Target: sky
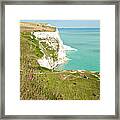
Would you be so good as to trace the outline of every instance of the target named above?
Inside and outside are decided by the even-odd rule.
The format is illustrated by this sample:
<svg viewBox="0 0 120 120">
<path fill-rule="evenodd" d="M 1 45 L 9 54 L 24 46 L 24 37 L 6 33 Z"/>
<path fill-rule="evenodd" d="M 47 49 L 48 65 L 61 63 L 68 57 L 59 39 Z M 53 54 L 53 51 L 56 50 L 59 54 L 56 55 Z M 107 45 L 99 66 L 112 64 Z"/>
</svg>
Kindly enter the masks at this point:
<svg viewBox="0 0 120 120">
<path fill-rule="evenodd" d="M 47 23 L 57 27 L 58 28 L 69 28 L 67 27 L 72 28 L 100 28 L 100 21 L 98 20 L 22 20 L 19 22 L 34 22 L 43 23 Z"/>
</svg>

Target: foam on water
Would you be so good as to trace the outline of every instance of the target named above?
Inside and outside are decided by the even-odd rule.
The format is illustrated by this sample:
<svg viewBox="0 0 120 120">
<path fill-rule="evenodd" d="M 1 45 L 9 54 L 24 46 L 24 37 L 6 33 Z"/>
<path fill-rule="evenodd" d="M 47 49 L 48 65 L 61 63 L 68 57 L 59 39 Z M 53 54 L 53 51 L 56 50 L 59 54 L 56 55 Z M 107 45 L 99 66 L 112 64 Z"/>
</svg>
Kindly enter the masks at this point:
<svg viewBox="0 0 120 120">
<path fill-rule="evenodd" d="M 72 48 L 72 47 L 67 45 L 63 45 L 65 50 L 68 51 L 77 51 L 77 49 L 76 48 Z"/>
</svg>

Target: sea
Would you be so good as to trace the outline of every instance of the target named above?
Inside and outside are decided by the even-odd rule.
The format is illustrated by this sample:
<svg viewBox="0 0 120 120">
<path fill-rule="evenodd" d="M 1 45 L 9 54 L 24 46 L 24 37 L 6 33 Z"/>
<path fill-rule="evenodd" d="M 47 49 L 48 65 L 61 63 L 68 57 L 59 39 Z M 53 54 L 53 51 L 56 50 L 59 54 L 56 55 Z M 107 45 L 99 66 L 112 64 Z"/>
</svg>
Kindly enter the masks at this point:
<svg viewBox="0 0 120 120">
<path fill-rule="evenodd" d="M 58 31 L 59 29 L 61 39 L 63 42 L 63 43 L 67 48 L 66 53 L 68 60 L 66 63 L 60 66 L 61 67 L 65 70 L 87 70 L 100 72 L 100 28 L 59 28 Z"/>
</svg>

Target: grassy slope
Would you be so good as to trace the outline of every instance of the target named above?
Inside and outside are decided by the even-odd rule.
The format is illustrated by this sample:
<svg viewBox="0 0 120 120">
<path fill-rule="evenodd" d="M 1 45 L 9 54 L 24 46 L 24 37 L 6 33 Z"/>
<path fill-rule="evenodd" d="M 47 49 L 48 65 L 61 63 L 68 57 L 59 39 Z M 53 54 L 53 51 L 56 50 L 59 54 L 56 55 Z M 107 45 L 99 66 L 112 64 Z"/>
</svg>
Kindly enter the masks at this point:
<svg viewBox="0 0 120 120">
<path fill-rule="evenodd" d="M 61 99 L 68 100 L 98 100 L 100 96 L 100 82 L 96 76 L 98 76 L 97 73 L 92 74 L 90 71 L 80 72 L 76 71 L 70 72 L 72 71 L 65 71 L 57 72 L 55 71 L 53 72 L 45 68 L 40 67 L 37 62 L 37 59 L 43 56 L 43 54 L 40 50 L 38 41 L 34 39 L 32 40 L 30 36 L 30 33 L 21 32 L 20 41 L 20 48 L 21 53 L 20 60 L 20 71 L 21 69 L 20 76 L 20 98 L 23 100 L 57 100 Z M 88 80 L 86 77 L 86 76 L 90 78 Z"/>
</svg>

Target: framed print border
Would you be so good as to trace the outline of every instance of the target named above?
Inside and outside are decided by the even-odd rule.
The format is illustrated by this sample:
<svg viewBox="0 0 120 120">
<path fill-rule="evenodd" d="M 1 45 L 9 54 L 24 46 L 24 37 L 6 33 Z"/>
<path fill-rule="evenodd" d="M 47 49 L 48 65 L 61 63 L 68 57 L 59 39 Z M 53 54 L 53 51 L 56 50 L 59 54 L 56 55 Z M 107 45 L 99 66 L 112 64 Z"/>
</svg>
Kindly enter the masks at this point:
<svg viewBox="0 0 120 120">
<path fill-rule="evenodd" d="M 0 72 L 1 70 L 0 77 L 0 114 L 0 119 L 117 119 L 115 120 L 120 119 L 119 112 L 120 107 L 119 104 L 119 71 L 119 56 L 120 58 L 119 52 L 120 54 L 119 44 L 120 36 L 119 38 L 120 30 L 119 32 L 120 24 L 120 18 L 119 20 L 120 14 L 120 1 L 118 0 L 81 0 L 73 1 L 75 0 L 54 1 L 46 0 L 44 1 L 2 1 L 1 4 L 1 29 L 0 36 L 1 34 L 1 39 L 0 43 L 1 43 L 0 49 L 1 47 L 0 62 Z M 115 5 L 115 115 L 5 115 L 5 5 Z"/>
</svg>

